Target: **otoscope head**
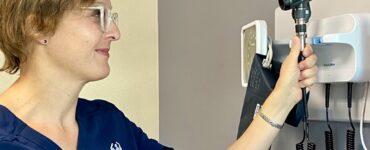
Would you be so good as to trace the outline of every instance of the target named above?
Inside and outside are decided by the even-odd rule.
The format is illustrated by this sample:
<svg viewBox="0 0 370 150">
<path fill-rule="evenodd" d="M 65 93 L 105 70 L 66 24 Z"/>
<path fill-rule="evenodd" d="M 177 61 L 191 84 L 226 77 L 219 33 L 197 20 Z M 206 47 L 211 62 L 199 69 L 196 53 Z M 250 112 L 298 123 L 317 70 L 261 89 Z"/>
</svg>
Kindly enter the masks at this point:
<svg viewBox="0 0 370 150">
<path fill-rule="evenodd" d="M 304 19 L 306 24 L 308 22 L 311 16 L 311 10 L 310 5 L 308 0 L 302 0 L 304 1 L 299 1 L 298 5 L 297 6 L 292 8 L 293 9 L 292 11 L 292 15 L 293 19 Z"/>
<path fill-rule="evenodd" d="M 292 9 L 292 5 L 294 3 L 292 1 L 294 0 L 279 0 L 279 5 L 282 10 L 288 10 Z"/>
<path fill-rule="evenodd" d="M 278 0 L 280 8 L 283 10 L 288 10 L 292 9 L 292 16 L 295 21 L 298 19 L 304 19 L 304 22 L 307 23 L 311 15 L 311 11 L 309 2 L 312 0 Z"/>
<path fill-rule="evenodd" d="M 309 1 L 312 1 L 310 0 L 278 0 L 280 8 L 283 10 L 298 9 L 298 8 L 309 9 Z"/>
</svg>

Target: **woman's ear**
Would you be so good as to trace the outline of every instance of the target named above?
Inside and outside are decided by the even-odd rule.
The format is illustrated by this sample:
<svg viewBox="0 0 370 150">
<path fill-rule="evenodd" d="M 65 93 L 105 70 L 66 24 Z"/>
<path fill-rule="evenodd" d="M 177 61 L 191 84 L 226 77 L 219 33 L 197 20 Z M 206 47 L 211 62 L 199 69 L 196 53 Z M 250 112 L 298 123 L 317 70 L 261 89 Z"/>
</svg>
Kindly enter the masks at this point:
<svg viewBox="0 0 370 150">
<path fill-rule="evenodd" d="M 39 39 L 37 40 L 39 44 L 46 45 L 48 44 L 48 40 L 45 38 L 41 39 Z"/>
<path fill-rule="evenodd" d="M 32 36 L 32 38 L 35 43 L 36 44 L 40 44 L 45 46 L 48 45 L 50 37 L 48 36 L 46 36 L 40 33 L 34 33 Z"/>
<path fill-rule="evenodd" d="M 25 30 L 26 34 L 30 40 L 32 40 L 36 42 L 37 44 L 46 45 L 48 44 L 48 40 L 50 37 L 41 32 L 37 30 L 36 31 L 37 27 L 35 27 L 36 22 L 39 22 L 35 16 L 36 15 L 31 15 L 26 18 L 26 23 Z"/>
</svg>

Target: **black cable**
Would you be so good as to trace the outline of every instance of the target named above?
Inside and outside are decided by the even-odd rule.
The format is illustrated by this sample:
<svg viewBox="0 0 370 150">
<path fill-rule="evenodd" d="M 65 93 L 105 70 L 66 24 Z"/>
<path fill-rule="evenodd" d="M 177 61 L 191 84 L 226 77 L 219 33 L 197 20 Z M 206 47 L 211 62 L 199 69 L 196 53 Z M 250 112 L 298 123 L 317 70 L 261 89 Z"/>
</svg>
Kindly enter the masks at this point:
<svg viewBox="0 0 370 150">
<path fill-rule="evenodd" d="M 326 150 L 334 150 L 333 143 L 334 143 L 333 140 L 333 134 L 332 129 L 329 122 L 329 108 L 330 92 L 330 83 L 326 83 L 325 86 L 325 100 L 326 116 L 326 120 L 329 131 L 325 131 L 325 138 Z"/>
<path fill-rule="evenodd" d="M 347 147 L 347 150 L 354 150 L 355 148 L 355 131 L 353 130 L 347 130 L 347 134 L 346 139 L 347 139 L 346 143 Z"/>
<path fill-rule="evenodd" d="M 316 146 L 313 142 L 310 141 L 309 136 L 309 131 L 308 114 L 308 105 L 307 107 L 308 101 L 306 92 L 306 88 L 302 88 L 302 95 L 304 106 L 305 111 L 305 115 L 303 120 L 304 126 L 305 137 L 307 140 L 307 150 L 315 150 Z M 302 144 L 303 146 L 304 138 L 300 144 Z M 304 58 L 303 55 L 301 56 L 302 60 Z"/>
<path fill-rule="evenodd" d="M 334 145 L 333 147 L 334 143 L 333 139 L 333 135 L 332 131 L 325 131 L 325 140 L 326 150 L 334 150 Z"/>
<path fill-rule="evenodd" d="M 305 132 L 306 134 L 305 127 L 303 127 L 303 137 L 301 142 L 296 144 L 296 150 L 304 150 L 304 142 L 306 138 Z M 305 126 L 305 124 L 302 125 Z"/>
<path fill-rule="evenodd" d="M 304 128 L 307 140 L 309 141 L 309 131 L 308 116 L 308 111 L 307 100 L 308 102 L 306 94 L 306 88 L 302 88 L 302 96 L 304 105 L 305 113 L 303 120 L 304 125 L 305 123 L 305 128 Z"/>
<path fill-rule="evenodd" d="M 352 121 L 351 112 L 351 108 L 349 108 L 348 111 L 349 115 L 349 119 L 352 130 L 355 131 L 355 129 L 354 125 Z"/>
<path fill-rule="evenodd" d="M 306 139 L 307 135 L 307 108 L 306 110 L 307 106 L 305 100 L 306 100 L 305 91 L 305 89 L 302 89 L 302 95 L 303 103 L 305 111 L 304 113 L 305 113 L 302 121 L 303 123 L 303 137 L 301 141 L 301 142 L 296 144 L 296 150 L 304 150 L 304 143 Z"/>
<path fill-rule="evenodd" d="M 308 146 L 307 150 L 315 150 L 316 149 L 316 145 L 314 143 L 310 142 L 308 142 Z"/>
<path fill-rule="evenodd" d="M 352 100 L 352 87 L 353 83 L 348 83 L 348 90 L 347 95 L 348 105 L 348 109 L 349 119 L 351 126 L 352 130 L 347 130 L 346 141 L 347 150 L 354 150 L 355 148 L 355 130 L 352 120 L 351 114 Z"/>
<path fill-rule="evenodd" d="M 304 146 L 303 143 L 300 143 L 296 144 L 296 150 L 304 150 Z"/>
</svg>

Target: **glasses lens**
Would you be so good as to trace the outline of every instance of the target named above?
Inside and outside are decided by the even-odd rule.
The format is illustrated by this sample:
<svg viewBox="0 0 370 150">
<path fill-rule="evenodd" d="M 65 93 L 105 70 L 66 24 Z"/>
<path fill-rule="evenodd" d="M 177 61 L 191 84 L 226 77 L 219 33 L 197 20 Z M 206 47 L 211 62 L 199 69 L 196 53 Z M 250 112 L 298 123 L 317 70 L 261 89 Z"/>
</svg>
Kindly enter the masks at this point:
<svg viewBox="0 0 370 150">
<path fill-rule="evenodd" d="M 103 31 L 108 32 L 109 32 L 110 27 L 111 29 L 112 22 L 116 24 L 117 26 L 118 20 L 118 13 L 112 13 L 111 10 L 109 10 L 103 14 L 106 14 L 104 15 L 105 19 L 104 18 L 105 22 L 104 24 L 105 26 L 105 30 Z"/>
<path fill-rule="evenodd" d="M 113 13 L 111 18 L 113 22 L 117 25 L 118 25 L 118 13 Z"/>
</svg>

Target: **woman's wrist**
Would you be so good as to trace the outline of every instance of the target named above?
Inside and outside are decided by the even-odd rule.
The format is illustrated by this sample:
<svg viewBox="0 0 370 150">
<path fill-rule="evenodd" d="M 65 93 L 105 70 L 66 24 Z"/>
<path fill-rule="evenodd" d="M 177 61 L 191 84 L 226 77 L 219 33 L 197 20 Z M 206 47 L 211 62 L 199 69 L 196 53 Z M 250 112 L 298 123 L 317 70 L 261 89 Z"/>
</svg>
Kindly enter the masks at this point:
<svg viewBox="0 0 370 150">
<path fill-rule="evenodd" d="M 277 123 L 282 124 L 284 123 L 287 116 L 292 108 L 294 107 L 295 103 L 294 99 L 288 94 L 290 93 L 285 93 L 284 91 L 274 90 L 273 91 L 269 96 L 263 105 L 261 109 L 262 112 L 268 117 L 273 120 Z"/>
</svg>

